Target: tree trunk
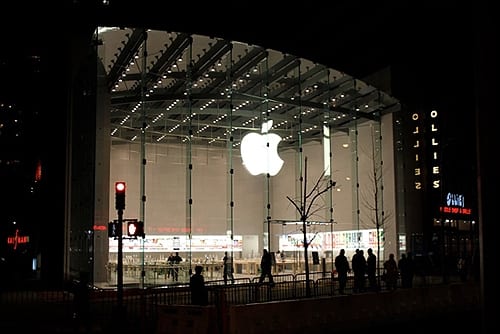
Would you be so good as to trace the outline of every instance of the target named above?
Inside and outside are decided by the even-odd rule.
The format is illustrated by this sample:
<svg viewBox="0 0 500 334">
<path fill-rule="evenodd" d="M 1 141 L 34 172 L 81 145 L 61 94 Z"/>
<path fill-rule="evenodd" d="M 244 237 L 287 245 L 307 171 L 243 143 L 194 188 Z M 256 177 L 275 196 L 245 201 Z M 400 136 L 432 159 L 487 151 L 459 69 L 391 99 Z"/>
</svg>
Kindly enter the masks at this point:
<svg viewBox="0 0 500 334">
<path fill-rule="evenodd" d="M 304 259 L 305 263 L 306 283 L 306 295 L 307 297 L 311 297 L 311 292 L 309 274 L 308 252 L 308 245 L 306 225 L 306 221 L 304 218 L 302 221 L 303 225 L 304 241 Z"/>
</svg>

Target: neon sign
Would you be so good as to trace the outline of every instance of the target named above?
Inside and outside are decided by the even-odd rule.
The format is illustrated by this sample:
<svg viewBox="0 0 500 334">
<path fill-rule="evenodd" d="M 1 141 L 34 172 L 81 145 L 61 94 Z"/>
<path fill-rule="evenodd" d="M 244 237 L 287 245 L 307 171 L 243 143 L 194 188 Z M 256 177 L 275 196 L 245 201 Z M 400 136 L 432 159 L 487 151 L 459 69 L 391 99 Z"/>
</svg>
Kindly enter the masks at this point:
<svg viewBox="0 0 500 334">
<path fill-rule="evenodd" d="M 440 212 L 444 213 L 455 214 L 470 215 L 472 214 L 472 210 L 469 208 L 455 207 L 445 206 L 441 206 L 440 208 Z"/>
<path fill-rule="evenodd" d="M 472 215 L 472 209 L 465 207 L 465 197 L 463 194 L 447 193 L 446 198 L 446 206 L 440 206 L 439 210 L 443 213 L 453 214 Z"/>
<path fill-rule="evenodd" d="M 13 245 L 13 249 L 16 250 L 18 245 L 21 244 L 25 244 L 29 243 L 29 236 L 23 236 L 19 235 L 19 229 L 16 229 L 14 236 L 8 237 L 7 238 L 7 244 L 12 245 Z"/>
<path fill-rule="evenodd" d="M 446 205 L 448 206 L 465 207 L 465 200 L 464 195 L 460 194 L 458 194 L 448 193 L 446 197 Z"/>
<path fill-rule="evenodd" d="M 414 188 L 418 190 L 424 189 L 424 179 L 425 175 L 428 175 L 427 179 L 433 189 L 439 189 L 441 185 L 440 182 L 440 168 L 439 139 L 438 141 L 439 129 L 437 120 L 438 114 L 437 110 L 432 110 L 429 115 L 430 119 L 430 124 L 425 124 L 420 120 L 421 115 L 417 113 L 412 113 L 411 118 L 415 125 L 412 132 L 414 139 L 413 145 L 414 153 L 414 160 L 415 164 L 414 171 Z M 427 134 L 427 138 L 423 136 Z"/>
</svg>

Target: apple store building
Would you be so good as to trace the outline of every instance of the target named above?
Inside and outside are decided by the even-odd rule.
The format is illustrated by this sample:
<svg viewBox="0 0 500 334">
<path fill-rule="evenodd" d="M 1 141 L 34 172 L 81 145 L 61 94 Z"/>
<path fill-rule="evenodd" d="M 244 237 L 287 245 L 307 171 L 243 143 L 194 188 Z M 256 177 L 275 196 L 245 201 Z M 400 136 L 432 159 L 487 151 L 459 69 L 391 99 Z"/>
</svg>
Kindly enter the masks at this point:
<svg viewBox="0 0 500 334">
<path fill-rule="evenodd" d="M 67 218 L 67 272 L 86 270 L 92 272 L 94 282 L 114 282 L 117 262 L 122 256 L 124 280 L 148 284 L 160 284 L 172 279 L 167 268 L 176 252 L 181 258 L 179 280 L 187 280 L 191 268 L 200 263 L 206 267 L 205 279 L 217 279 L 225 252 L 233 257 L 236 275 L 257 276 L 263 249 L 267 249 L 275 255 L 277 273 L 302 273 L 305 259 L 311 259 L 312 270 L 331 270 L 334 258 L 342 248 L 350 258 L 356 249 L 373 249 L 380 261 L 405 247 L 403 230 L 399 226 L 396 184 L 398 169 L 395 159 L 397 129 L 393 114 L 401 109 L 399 102 L 388 93 L 350 75 L 300 57 L 242 42 L 186 33 L 106 26 L 95 31 L 91 45 L 91 56 L 82 61 L 77 74 L 78 89 L 86 94 L 75 94 L 70 122 L 72 156 L 69 160 L 71 180 Z M 118 181 L 125 185 L 120 203 L 115 185 Z"/>
</svg>

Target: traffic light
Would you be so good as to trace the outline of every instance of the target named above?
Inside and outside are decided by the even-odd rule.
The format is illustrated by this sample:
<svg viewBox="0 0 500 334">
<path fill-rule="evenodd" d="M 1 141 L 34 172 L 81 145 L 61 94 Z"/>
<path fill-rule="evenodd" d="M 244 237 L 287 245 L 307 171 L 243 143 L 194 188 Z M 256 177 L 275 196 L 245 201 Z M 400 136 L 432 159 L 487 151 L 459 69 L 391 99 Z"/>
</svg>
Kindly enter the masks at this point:
<svg viewBox="0 0 500 334">
<path fill-rule="evenodd" d="M 122 181 L 119 181 L 115 182 L 115 206 L 116 210 L 124 210 L 125 208 L 125 199 L 126 187 L 126 183 Z"/>
<path fill-rule="evenodd" d="M 127 226 L 127 232 L 128 236 L 133 237 L 145 237 L 144 230 L 144 223 L 141 221 L 137 221 L 133 220 L 135 221 L 128 221 Z"/>
<path fill-rule="evenodd" d="M 115 221 L 113 221 L 108 223 L 108 237 L 111 238 L 119 237 L 118 228 L 119 227 L 117 222 Z"/>
</svg>

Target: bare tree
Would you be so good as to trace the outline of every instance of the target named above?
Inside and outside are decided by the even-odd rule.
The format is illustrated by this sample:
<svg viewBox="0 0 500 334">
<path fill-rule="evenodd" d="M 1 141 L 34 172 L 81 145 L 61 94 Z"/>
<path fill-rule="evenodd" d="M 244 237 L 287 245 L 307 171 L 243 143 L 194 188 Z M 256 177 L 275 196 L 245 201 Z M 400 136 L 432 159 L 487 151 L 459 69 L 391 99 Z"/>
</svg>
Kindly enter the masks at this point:
<svg viewBox="0 0 500 334">
<path fill-rule="evenodd" d="M 383 161 L 377 158 L 380 152 L 376 150 L 375 137 L 373 134 L 372 139 L 371 151 L 369 154 L 372 164 L 372 168 L 370 174 L 368 175 L 371 186 L 362 195 L 362 206 L 369 211 L 368 217 L 370 225 L 374 225 L 376 227 L 377 247 L 377 276 L 380 280 L 380 272 L 381 268 L 379 265 L 381 257 L 381 233 L 385 228 L 386 223 L 391 219 L 392 214 L 385 212 L 383 208 Z"/>
<path fill-rule="evenodd" d="M 324 170 L 310 191 L 307 191 L 307 157 L 305 157 L 304 170 L 304 174 L 300 176 L 301 188 L 301 193 L 303 194 L 299 200 L 295 200 L 287 196 L 287 198 L 294 206 L 299 214 L 302 225 L 304 252 L 305 269 L 306 277 L 306 296 L 311 297 L 311 292 L 309 275 L 308 248 L 314 238 L 314 237 L 310 240 L 307 239 L 307 227 L 310 218 L 318 212 L 323 206 L 317 205 L 316 200 L 330 189 L 335 186 L 336 183 L 331 180 L 324 180 L 325 171 Z"/>
</svg>

